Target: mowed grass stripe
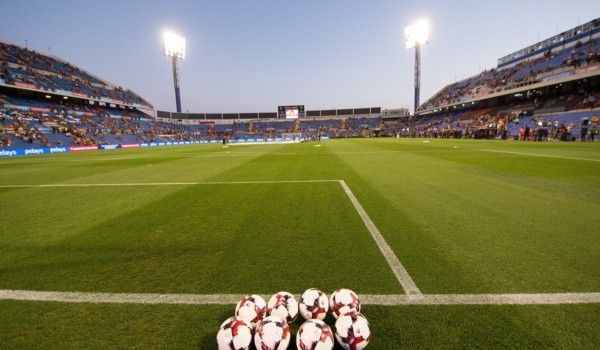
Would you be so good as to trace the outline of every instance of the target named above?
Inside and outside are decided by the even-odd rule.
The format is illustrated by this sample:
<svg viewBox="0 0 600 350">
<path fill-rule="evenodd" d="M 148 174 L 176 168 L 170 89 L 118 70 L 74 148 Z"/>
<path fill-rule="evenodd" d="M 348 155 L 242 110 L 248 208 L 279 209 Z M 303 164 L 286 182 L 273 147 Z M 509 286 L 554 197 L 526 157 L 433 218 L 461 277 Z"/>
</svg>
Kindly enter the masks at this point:
<svg viewBox="0 0 600 350">
<path fill-rule="evenodd" d="M 532 157 L 543 157 L 561 159 L 572 160 L 583 161 L 600 162 L 600 159 L 596 159 L 576 157 L 564 156 L 544 154 L 537 153 L 519 152 L 511 151 L 497 150 L 483 149 L 479 151 L 500 153 L 518 155 Z"/>
<path fill-rule="evenodd" d="M 188 183 L 146 183 L 92 184 L 60 184 L 26 185 L 6 185 L 0 186 L 0 188 L 28 188 L 75 187 L 107 187 L 138 186 L 179 186 L 202 185 L 227 185 L 254 184 L 271 184 L 294 183 L 310 183 L 333 182 L 339 182 L 349 199 L 356 209 L 358 214 L 365 224 L 397 278 L 403 287 L 407 294 L 418 295 L 420 291 L 408 273 L 404 268 L 387 243 L 377 228 L 356 198 L 346 183 L 342 180 L 282 180 L 280 181 L 247 181 Z"/>
<path fill-rule="evenodd" d="M 152 201 L 154 191 L 149 192 L 142 186 L 135 192 L 133 187 L 126 187 L 130 198 L 151 198 L 134 210 L 120 213 L 117 206 L 107 219 L 84 229 L 60 226 L 60 232 L 52 233 L 53 226 L 40 227 L 29 233 L 35 240 L 36 249 L 27 249 L 23 240 L 27 235 L 17 223 L 13 223 L 6 254 L 0 267 L 7 275 L 0 283 L 4 287 L 25 289 L 154 292 L 255 292 L 277 288 L 297 291 L 310 285 L 332 290 L 343 285 L 362 291 L 397 291 L 399 286 L 393 283 L 393 275 L 370 238 L 354 208 L 334 181 L 265 181 L 260 183 L 239 182 L 234 186 L 230 183 L 175 186 L 176 192 L 171 187 L 157 186 L 169 190 Z M 82 193 L 83 200 L 109 194 L 101 187 L 83 187 L 69 187 L 70 193 Z M 26 190 L 47 192 L 35 194 L 39 197 L 54 198 L 54 191 L 64 191 L 64 186 Z M 356 265 L 355 255 L 343 253 L 361 250 L 360 259 L 368 259 L 372 265 Z M 66 217 L 70 207 L 66 205 L 61 216 Z M 47 213 L 39 208 L 35 216 L 43 216 Z M 45 238 L 64 235 L 63 239 Z M 371 266 L 377 266 L 377 273 L 370 270 Z M 71 202 L 76 210 L 81 204 Z M 104 207 L 99 201 L 96 206 Z"/>
<path fill-rule="evenodd" d="M 123 186 L 179 186 L 202 185 L 217 185 L 266 184 L 301 183 L 339 182 L 350 201 L 365 224 L 389 265 L 407 294 L 417 295 L 421 294 L 419 289 L 387 243 L 369 216 L 358 201 L 346 183 L 342 180 L 289 180 L 287 181 L 244 181 L 222 182 L 205 182 L 201 183 L 197 182 L 192 183 L 188 182 L 182 183 L 177 182 L 157 183 L 128 183 L 106 184 L 56 184 L 34 185 L 0 185 L 0 188 L 33 188 L 38 187 L 42 188 L 55 187 L 110 187 L 114 186 L 118 187 Z"/>
<path fill-rule="evenodd" d="M 356 176 L 346 180 L 404 266 L 424 294 L 588 292 L 600 290 L 598 281 L 600 240 L 591 214 L 600 210 L 599 198 L 598 164 L 555 159 L 532 158 L 480 152 L 481 142 L 438 140 L 429 144 L 408 140 L 367 140 L 343 140 L 327 146 L 347 153 L 338 155 Z M 404 150 L 375 157 L 363 157 L 358 151 L 371 151 L 379 148 Z M 503 143 L 487 142 L 487 146 L 504 147 Z M 351 148 L 358 150 L 355 155 L 350 153 Z"/>
</svg>

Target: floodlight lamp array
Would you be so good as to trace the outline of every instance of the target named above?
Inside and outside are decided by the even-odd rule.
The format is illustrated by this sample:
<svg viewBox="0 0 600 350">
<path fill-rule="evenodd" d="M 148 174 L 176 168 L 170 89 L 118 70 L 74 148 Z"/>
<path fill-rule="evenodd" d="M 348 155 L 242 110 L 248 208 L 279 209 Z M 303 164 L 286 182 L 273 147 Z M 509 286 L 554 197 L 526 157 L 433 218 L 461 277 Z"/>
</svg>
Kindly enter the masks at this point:
<svg viewBox="0 0 600 350">
<path fill-rule="evenodd" d="M 178 35 L 171 32 L 164 32 L 164 54 L 167 56 L 174 57 L 180 59 L 185 59 L 185 48 L 186 40 Z"/>
<path fill-rule="evenodd" d="M 405 32 L 406 48 L 409 49 L 426 44 L 429 40 L 429 29 L 427 21 L 423 20 L 420 20 L 413 25 L 405 28 Z"/>
</svg>

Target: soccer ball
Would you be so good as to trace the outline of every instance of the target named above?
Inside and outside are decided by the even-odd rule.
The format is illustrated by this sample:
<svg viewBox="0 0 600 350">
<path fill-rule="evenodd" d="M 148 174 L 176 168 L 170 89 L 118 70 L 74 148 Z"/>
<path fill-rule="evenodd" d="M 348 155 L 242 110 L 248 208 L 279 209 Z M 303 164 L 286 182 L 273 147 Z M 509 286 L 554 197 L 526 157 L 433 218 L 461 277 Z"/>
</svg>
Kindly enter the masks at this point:
<svg viewBox="0 0 600 350">
<path fill-rule="evenodd" d="M 257 322 L 261 321 L 264 317 L 266 312 L 266 303 L 263 298 L 258 295 L 247 295 L 243 296 L 241 300 L 237 304 L 235 310 L 235 315 L 247 320 L 251 325 L 254 328 Z"/>
<path fill-rule="evenodd" d="M 245 350 L 249 349 L 252 339 L 252 328 L 249 322 L 239 317 L 234 316 L 229 318 L 221 324 L 220 328 L 217 334 L 217 342 L 219 350 Z"/>
<path fill-rule="evenodd" d="M 371 334 L 368 321 L 363 315 L 358 312 L 350 312 L 339 316 L 335 323 L 335 336 L 339 344 L 346 350 L 362 350 L 368 345 L 371 338 Z"/>
<path fill-rule="evenodd" d="M 267 310 L 269 315 L 273 315 L 278 316 L 285 320 L 288 324 L 293 323 L 296 319 L 298 312 L 299 306 L 293 295 L 287 292 L 282 291 L 272 296 L 269 300 L 267 304 Z"/>
<path fill-rule="evenodd" d="M 342 288 L 337 290 L 333 292 L 330 298 L 330 308 L 334 317 L 337 319 L 342 314 L 352 311 L 360 312 L 360 301 L 356 293 L 349 289 Z"/>
<path fill-rule="evenodd" d="M 329 350 L 333 349 L 334 343 L 334 336 L 329 326 L 319 319 L 310 319 L 301 325 L 296 336 L 296 344 L 298 350 Z"/>
<path fill-rule="evenodd" d="M 291 336 L 289 327 L 286 321 L 280 317 L 276 316 L 267 316 L 258 324 L 255 332 L 254 341 L 257 350 L 286 350 L 289 344 Z"/>
<path fill-rule="evenodd" d="M 299 303 L 299 309 L 300 313 L 304 318 L 305 320 L 316 319 L 322 320 L 325 319 L 327 312 L 329 308 L 329 301 L 326 295 L 321 291 L 315 288 L 310 288 L 305 291 L 301 296 Z"/>
</svg>

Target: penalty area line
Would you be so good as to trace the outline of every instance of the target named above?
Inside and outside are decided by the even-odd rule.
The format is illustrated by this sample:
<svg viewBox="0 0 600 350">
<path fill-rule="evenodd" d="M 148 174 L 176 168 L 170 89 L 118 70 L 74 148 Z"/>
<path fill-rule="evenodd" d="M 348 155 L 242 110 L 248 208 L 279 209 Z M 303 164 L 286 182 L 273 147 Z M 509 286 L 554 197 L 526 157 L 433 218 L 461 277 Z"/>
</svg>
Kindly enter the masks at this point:
<svg viewBox="0 0 600 350">
<path fill-rule="evenodd" d="M 344 180 L 340 180 L 341 185 L 347 195 L 375 241 L 384 257 L 388 263 L 397 279 L 405 291 L 406 294 L 411 295 L 421 295 L 421 292 L 407 271 L 401 263 L 385 239 L 377 228 Z"/>
<path fill-rule="evenodd" d="M 256 184 L 270 184 L 316 183 L 339 182 L 340 180 L 326 180 L 294 180 L 250 181 L 212 182 L 175 182 L 153 183 L 99 183 L 65 184 L 48 184 L 26 185 L 27 184 L 19 185 L 0 185 L 0 188 L 42 188 L 65 187 L 124 187 L 129 186 L 133 187 L 140 186 L 183 186 L 206 185 L 233 185 Z"/>
<path fill-rule="evenodd" d="M 600 293 L 541 293 L 539 294 L 444 294 L 396 295 L 360 295 L 362 305 L 392 306 L 411 305 L 545 305 L 572 304 L 600 304 Z M 241 299 L 241 294 L 159 294 L 137 293 L 104 293 L 82 292 L 33 291 L 21 290 L 0 290 L 0 300 L 35 301 L 75 303 L 150 304 L 213 305 L 228 305 L 235 304 Z"/>
</svg>

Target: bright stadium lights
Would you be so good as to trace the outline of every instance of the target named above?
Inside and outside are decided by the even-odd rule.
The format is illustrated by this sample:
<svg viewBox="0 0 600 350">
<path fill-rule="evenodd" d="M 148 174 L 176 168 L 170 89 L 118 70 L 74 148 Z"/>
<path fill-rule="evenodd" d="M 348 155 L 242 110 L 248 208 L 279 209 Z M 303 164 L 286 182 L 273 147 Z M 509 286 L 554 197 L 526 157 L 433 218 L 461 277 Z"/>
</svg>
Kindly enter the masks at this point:
<svg viewBox="0 0 600 350">
<path fill-rule="evenodd" d="M 409 49 L 415 48 L 415 75 L 414 80 L 415 90 L 414 111 L 415 115 L 419 105 L 420 93 L 420 47 L 429 42 L 429 27 L 427 21 L 423 20 L 419 20 L 413 25 L 405 28 L 405 32 L 406 48 Z"/>
<path fill-rule="evenodd" d="M 174 33 L 169 31 L 168 31 L 163 34 L 164 40 L 164 53 L 166 56 L 175 57 L 179 59 L 185 59 L 185 39 Z"/>
<path fill-rule="evenodd" d="M 406 48 L 409 49 L 428 43 L 429 37 L 429 29 L 427 21 L 423 20 L 420 20 L 413 25 L 405 28 L 405 32 Z"/>
<path fill-rule="evenodd" d="M 179 77 L 177 59 L 185 59 L 185 53 L 186 39 L 172 32 L 166 31 L 163 36 L 164 40 L 164 55 L 172 57 L 173 76 L 175 92 L 176 102 L 176 108 L 178 113 L 181 113 L 181 103 L 179 81 Z"/>
</svg>

